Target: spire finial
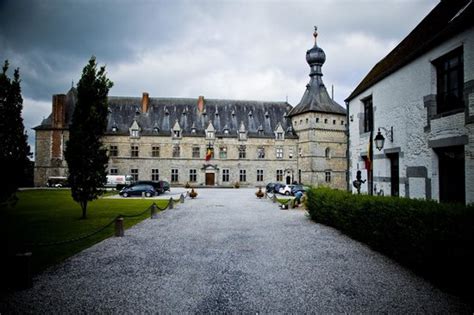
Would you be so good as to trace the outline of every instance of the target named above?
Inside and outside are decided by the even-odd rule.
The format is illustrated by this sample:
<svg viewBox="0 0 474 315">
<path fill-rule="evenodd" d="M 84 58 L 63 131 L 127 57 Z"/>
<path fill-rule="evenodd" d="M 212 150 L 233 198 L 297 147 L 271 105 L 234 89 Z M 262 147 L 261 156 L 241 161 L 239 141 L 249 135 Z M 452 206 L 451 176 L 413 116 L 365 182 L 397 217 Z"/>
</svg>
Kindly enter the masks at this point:
<svg viewBox="0 0 474 315">
<path fill-rule="evenodd" d="M 315 40 L 315 45 L 316 43 L 316 42 L 318 34 L 317 29 L 319 28 L 316 26 L 314 26 L 314 31 L 313 35 Z"/>
</svg>

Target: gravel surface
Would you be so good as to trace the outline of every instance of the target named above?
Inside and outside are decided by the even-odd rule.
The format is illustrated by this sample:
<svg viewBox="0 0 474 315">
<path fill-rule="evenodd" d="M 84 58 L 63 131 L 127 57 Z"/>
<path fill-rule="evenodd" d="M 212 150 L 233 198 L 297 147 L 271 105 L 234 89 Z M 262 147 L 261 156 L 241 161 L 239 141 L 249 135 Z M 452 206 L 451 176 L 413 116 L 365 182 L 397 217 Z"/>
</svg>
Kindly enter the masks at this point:
<svg viewBox="0 0 474 315">
<path fill-rule="evenodd" d="M 255 198 L 255 189 L 198 189 L 198 198 L 186 201 L 173 209 L 160 213 L 158 219 L 146 220 L 125 232 L 125 237 L 107 239 L 35 277 L 33 288 L 4 296 L 0 302 L 0 313 L 149 313 L 312 313 L 470 313 L 469 307 L 457 298 L 444 293 L 387 258 L 352 240 L 333 229 L 310 221 L 303 210 L 279 210 L 277 205 L 268 200 Z"/>
</svg>

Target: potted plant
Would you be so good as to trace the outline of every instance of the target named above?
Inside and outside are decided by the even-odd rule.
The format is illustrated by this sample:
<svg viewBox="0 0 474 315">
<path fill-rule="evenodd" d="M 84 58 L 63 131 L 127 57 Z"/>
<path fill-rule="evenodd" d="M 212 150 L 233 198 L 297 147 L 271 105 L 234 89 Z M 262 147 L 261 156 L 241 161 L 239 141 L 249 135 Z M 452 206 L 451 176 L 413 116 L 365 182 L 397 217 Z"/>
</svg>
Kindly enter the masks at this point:
<svg viewBox="0 0 474 315">
<path fill-rule="evenodd" d="M 188 183 L 190 182 L 186 182 L 185 187 L 186 188 L 191 188 L 190 184 Z"/>
<path fill-rule="evenodd" d="M 190 194 L 189 192 L 189 196 L 193 199 L 198 195 L 197 192 L 194 191 L 194 188 L 192 188 Z"/>
<path fill-rule="evenodd" d="M 258 198 L 260 199 L 265 196 L 264 195 L 264 194 L 261 187 L 259 187 L 258 191 L 255 193 Z"/>
<path fill-rule="evenodd" d="M 234 187 L 236 188 L 240 188 L 240 183 L 239 182 L 235 182 Z"/>
</svg>

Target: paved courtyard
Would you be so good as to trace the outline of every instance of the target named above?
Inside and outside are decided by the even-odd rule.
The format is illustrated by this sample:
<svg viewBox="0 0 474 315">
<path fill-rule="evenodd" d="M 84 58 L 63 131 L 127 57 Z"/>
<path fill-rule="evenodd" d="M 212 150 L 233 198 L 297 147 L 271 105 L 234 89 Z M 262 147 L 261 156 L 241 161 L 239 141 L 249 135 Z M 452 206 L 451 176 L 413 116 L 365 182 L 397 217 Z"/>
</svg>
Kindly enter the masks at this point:
<svg viewBox="0 0 474 315">
<path fill-rule="evenodd" d="M 469 309 L 456 298 L 442 292 L 392 261 L 330 228 L 310 221 L 303 210 L 279 210 L 277 205 L 268 200 L 259 200 L 254 196 L 255 189 L 198 189 L 199 198 L 180 204 L 177 208 L 160 213 L 158 219 L 149 219 L 126 231 L 125 237 L 108 239 L 82 252 L 59 265 L 48 270 L 34 279 L 34 287 L 6 297 L 0 303 L 0 311 L 26 313 L 152 313 L 225 313 L 388 313 L 468 313 Z"/>
</svg>

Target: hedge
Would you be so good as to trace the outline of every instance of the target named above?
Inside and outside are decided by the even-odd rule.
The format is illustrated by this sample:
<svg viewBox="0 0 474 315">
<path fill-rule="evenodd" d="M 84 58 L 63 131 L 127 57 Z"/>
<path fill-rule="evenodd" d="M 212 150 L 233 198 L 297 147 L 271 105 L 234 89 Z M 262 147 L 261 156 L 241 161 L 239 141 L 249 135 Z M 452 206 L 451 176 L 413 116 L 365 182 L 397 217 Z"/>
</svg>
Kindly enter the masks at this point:
<svg viewBox="0 0 474 315">
<path fill-rule="evenodd" d="M 325 188 L 313 188 L 308 193 L 307 206 L 310 216 L 314 221 L 331 226 L 381 252 L 417 272 L 448 291 L 467 297 L 473 297 L 473 276 L 474 262 L 473 257 L 474 205 L 467 206 L 460 204 L 443 204 L 431 201 L 392 197 L 357 195 L 342 191 Z"/>
</svg>

